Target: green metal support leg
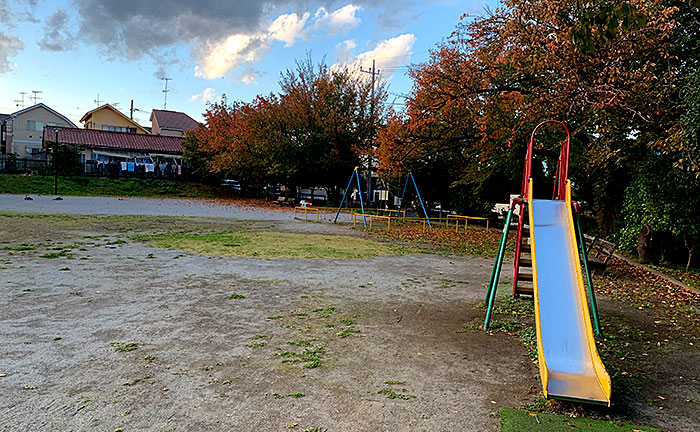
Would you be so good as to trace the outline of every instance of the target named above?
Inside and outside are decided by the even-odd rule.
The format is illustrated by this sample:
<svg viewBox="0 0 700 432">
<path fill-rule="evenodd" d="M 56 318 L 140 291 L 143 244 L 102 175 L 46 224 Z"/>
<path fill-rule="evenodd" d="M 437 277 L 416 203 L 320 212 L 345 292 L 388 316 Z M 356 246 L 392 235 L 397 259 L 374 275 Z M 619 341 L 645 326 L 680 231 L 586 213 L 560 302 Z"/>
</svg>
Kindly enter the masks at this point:
<svg viewBox="0 0 700 432">
<path fill-rule="evenodd" d="M 600 335 L 600 330 L 599 319 L 596 300 L 591 274 L 588 267 L 588 261 L 585 248 L 585 243 L 581 226 L 580 217 L 580 213 L 575 213 L 574 218 L 575 224 L 580 246 L 581 253 L 583 258 L 584 268 L 588 285 L 591 311 L 595 329 L 597 335 Z"/>
<path fill-rule="evenodd" d="M 488 331 L 496 293 L 502 264 L 505 252 L 505 249 L 507 241 L 507 237 L 511 219 L 513 213 L 513 209 L 509 209 L 506 219 L 502 237 L 500 242 L 497 256 L 492 273 L 485 301 L 487 305 L 487 311 L 484 325 L 484 329 Z"/>
</svg>

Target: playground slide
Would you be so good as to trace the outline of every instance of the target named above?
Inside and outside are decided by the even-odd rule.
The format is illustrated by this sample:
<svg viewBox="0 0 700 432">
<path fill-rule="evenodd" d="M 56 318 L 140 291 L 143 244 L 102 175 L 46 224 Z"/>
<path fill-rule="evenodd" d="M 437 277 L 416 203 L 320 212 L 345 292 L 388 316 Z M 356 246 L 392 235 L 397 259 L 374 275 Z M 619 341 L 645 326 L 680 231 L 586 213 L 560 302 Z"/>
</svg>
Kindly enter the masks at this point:
<svg viewBox="0 0 700 432">
<path fill-rule="evenodd" d="M 611 387 L 610 379 L 598 355 L 588 311 L 588 305 L 582 277 L 572 215 L 570 183 L 567 183 L 566 200 L 530 200 L 529 213 L 533 267 L 533 278 L 539 363 L 545 397 L 610 405 Z M 532 180 L 530 180 L 530 197 L 532 197 Z"/>
</svg>

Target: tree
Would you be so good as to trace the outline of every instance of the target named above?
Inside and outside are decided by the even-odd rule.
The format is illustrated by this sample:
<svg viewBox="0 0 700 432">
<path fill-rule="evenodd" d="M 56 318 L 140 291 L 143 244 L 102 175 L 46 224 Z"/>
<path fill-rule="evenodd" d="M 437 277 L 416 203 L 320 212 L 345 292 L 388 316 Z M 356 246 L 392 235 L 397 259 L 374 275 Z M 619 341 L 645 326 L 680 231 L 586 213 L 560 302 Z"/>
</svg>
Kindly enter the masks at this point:
<svg viewBox="0 0 700 432">
<path fill-rule="evenodd" d="M 385 111 L 386 87 L 380 83 L 373 91 L 371 82 L 345 68 L 330 68 L 322 62 L 316 66 L 308 56 L 304 61 L 298 61 L 294 70 L 287 70 L 280 78 L 281 93 L 259 96 L 250 103 L 223 101 L 210 105 L 205 115 L 205 125 L 190 134 L 185 143 L 186 155 L 197 167 L 255 184 L 270 182 L 287 184 L 295 191 L 297 187 L 326 187 L 331 194 L 336 187 L 343 186 L 353 168 L 372 153 L 376 131 L 384 121 Z"/>
<path fill-rule="evenodd" d="M 628 183 L 632 165 L 647 151 L 647 144 L 664 136 L 674 117 L 675 110 L 666 103 L 678 69 L 671 59 L 674 9 L 657 0 L 599 1 L 594 2 L 529 0 L 507 0 L 489 16 L 468 23 L 465 16 L 450 37 L 433 50 L 429 61 L 413 68 L 410 74 L 415 80 L 400 127 L 393 125 L 382 132 L 383 156 L 405 166 L 430 165 L 437 155 L 449 155 L 452 187 L 462 186 L 478 192 L 468 195 L 477 201 L 465 207 L 488 208 L 493 201 L 506 199 L 508 192 L 517 191 L 525 148 L 531 130 L 542 120 L 553 118 L 566 121 L 573 133 L 571 175 L 582 200 L 592 202 L 598 213 L 600 229 L 605 234 L 611 231 L 613 222 L 619 215 L 624 189 L 617 187 L 621 178 Z M 542 134 L 536 154 L 542 162 L 543 178 L 550 178 L 556 165 L 556 148 L 563 137 Z M 633 22 L 613 26 L 597 17 L 632 11 L 634 16 Z M 493 185 L 504 188 L 494 193 Z"/>
</svg>

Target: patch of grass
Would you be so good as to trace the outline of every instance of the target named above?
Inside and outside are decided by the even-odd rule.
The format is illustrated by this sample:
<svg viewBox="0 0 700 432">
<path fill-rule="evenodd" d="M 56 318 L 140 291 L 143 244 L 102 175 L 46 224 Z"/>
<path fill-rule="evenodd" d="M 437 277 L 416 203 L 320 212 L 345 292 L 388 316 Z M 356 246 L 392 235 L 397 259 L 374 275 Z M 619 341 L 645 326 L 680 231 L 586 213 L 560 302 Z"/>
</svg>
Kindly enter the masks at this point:
<svg viewBox="0 0 700 432">
<path fill-rule="evenodd" d="M 154 361 L 158 358 L 156 356 L 152 355 L 146 355 L 144 358 L 144 360 L 149 361 Z"/>
<path fill-rule="evenodd" d="M 555 432 L 580 429 L 588 431 L 601 432 L 632 432 L 636 431 L 651 432 L 660 432 L 658 429 L 649 427 L 635 425 L 628 422 L 604 420 L 600 420 L 585 418 L 573 418 L 568 416 L 545 413 L 534 413 L 524 410 L 509 408 L 503 408 L 499 410 L 501 432 Z"/>
<path fill-rule="evenodd" d="M 91 196 L 121 196 L 144 197 L 198 197 L 209 198 L 230 196 L 230 192 L 223 188 L 193 182 L 153 179 L 113 178 L 85 177 L 71 177 L 59 177 L 59 191 L 62 195 Z M 0 174 L 0 193 L 19 194 L 35 194 L 52 195 L 54 190 L 54 177 L 34 175 L 30 176 L 11 174 Z"/>
<path fill-rule="evenodd" d="M 386 381 L 383 383 L 390 385 L 405 385 L 405 382 L 401 381 L 400 381 L 388 380 L 390 381 Z"/>
<path fill-rule="evenodd" d="M 305 394 L 300 392 L 293 392 L 295 393 L 290 393 L 288 396 L 295 398 L 298 398 L 305 397 Z"/>
<path fill-rule="evenodd" d="M 357 329 L 352 327 L 349 327 L 337 333 L 336 333 L 338 337 L 344 338 L 356 333 L 360 333 L 360 330 Z"/>
<path fill-rule="evenodd" d="M 122 386 L 132 386 L 140 382 L 151 378 L 150 374 L 141 378 L 137 378 L 131 381 L 123 383 Z"/>
<path fill-rule="evenodd" d="M 51 259 L 55 259 L 64 257 L 68 259 L 73 259 L 73 254 L 70 253 L 66 250 L 62 250 L 59 252 L 52 252 L 42 255 L 39 256 L 42 258 Z"/>
<path fill-rule="evenodd" d="M 284 233 L 267 231 L 237 230 L 230 229 L 217 232 L 175 232 L 152 235 L 136 236 L 135 239 L 146 242 L 149 246 L 187 251 L 201 254 L 263 258 L 345 259 L 416 253 L 418 249 L 411 247 L 388 244 L 355 237 Z"/>
<path fill-rule="evenodd" d="M 301 363 L 305 363 L 303 367 L 310 369 L 321 366 L 323 361 L 322 356 L 326 353 L 325 348 L 319 347 L 305 348 L 301 353 L 298 353 L 291 351 L 284 352 L 279 355 L 286 358 L 281 362 L 292 364 Z"/>
<path fill-rule="evenodd" d="M 355 323 L 356 322 L 350 319 L 348 319 L 342 318 L 344 319 L 339 319 L 340 322 L 348 326 L 354 325 Z"/>
<path fill-rule="evenodd" d="M 262 348 L 266 346 L 266 343 L 264 342 L 252 342 L 248 344 L 245 346 L 254 349 L 258 348 Z"/>
<path fill-rule="evenodd" d="M 113 347 L 115 352 L 129 352 L 137 349 L 138 348 L 138 344 L 134 342 L 111 342 L 109 345 Z"/>
<path fill-rule="evenodd" d="M 246 297 L 240 294 L 234 293 L 228 296 L 227 295 L 227 299 L 245 299 Z"/>
<path fill-rule="evenodd" d="M 383 388 L 376 393 L 380 394 L 384 394 L 387 398 L 391 399 L 395 399 L 408 400 L 416 398 L 416 397 L 417 396 L 400 393 L 398 393 L 393 390 L 389 388 Z"/>
<path fill-rule="evenodd" d="M 268 320 L 275 320 L 284 318 L 284 316 L 282 315 L 275 315 L 273 316 L 269 316 L 265 318 Z"/>
<path fill-rule="evenodd" d="M 14 247 L 6 246 L 0 249 L 0 250 L 17 251 L 28 251 L 35 250 L 36 246 L 26 243 L 22 243 L 21 245 Z"/>
</svg>

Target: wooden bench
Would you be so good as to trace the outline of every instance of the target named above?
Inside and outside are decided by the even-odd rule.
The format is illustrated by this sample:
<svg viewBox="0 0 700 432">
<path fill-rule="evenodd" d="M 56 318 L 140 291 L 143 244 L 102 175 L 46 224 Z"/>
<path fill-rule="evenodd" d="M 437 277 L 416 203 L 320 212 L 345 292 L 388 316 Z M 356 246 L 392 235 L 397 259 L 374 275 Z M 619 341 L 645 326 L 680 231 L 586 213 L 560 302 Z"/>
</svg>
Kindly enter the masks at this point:
<svg viewBox="0 0 700 432">
<path fill-rule="evenodd" d="M 584 234 L 584 238 L 586 245 L 586 253 L 588 260 L 589 268 L 593 274 L 603 274 L 607 267 L 608 263 L 612 257 L 616 248 L 616 244 L 597 237 Z"/>
</svg>

